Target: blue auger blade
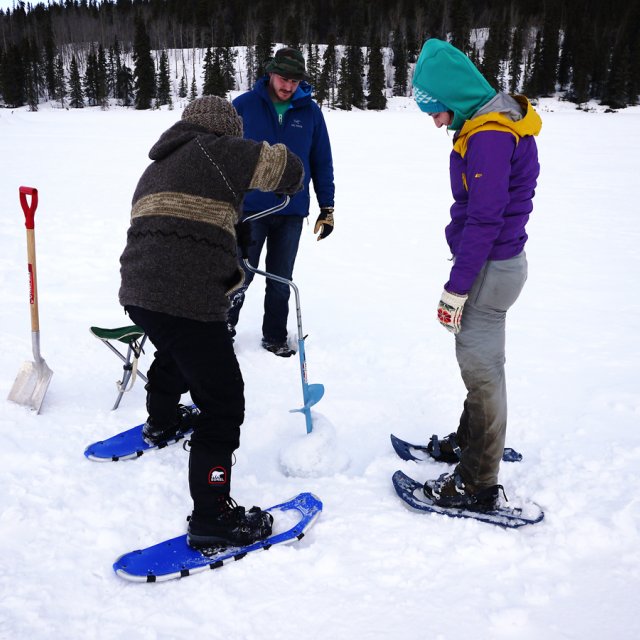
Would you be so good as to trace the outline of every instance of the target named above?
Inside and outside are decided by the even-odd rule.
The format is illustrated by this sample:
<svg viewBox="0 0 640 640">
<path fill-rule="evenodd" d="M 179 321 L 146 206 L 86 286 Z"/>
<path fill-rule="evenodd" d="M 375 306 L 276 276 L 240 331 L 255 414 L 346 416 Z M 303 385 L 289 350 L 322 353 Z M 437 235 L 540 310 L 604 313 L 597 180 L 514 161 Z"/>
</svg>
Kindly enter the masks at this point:
<svg viewBox="0 0 640 640">
<path fill-rule="evenodd" d="M 305 414 L 307 433 L 311 433 L 312 429 L 312 424 L 310 407 L 316 404 L 324 395 L 324 386 L 321 384 L 313 384 L 309 385 L 305 384 L 305 389 L 304 393 L 305 399 L 305 405 L 298 409 L 293 409 L 289 412 L 299 412 Z"/>
<path fill-rule="evenodd" d="M 305 403 L 305 407 L 309 407 L 313 406 L 319 402 L 322 398 L 325 390 L 323 384 L 306 384 Z"/>
<path fill-rule="evenodd" d="M 305 399 L 304 397 L 305 402 L 304 406 L 298 409 L 291 409 L 290 412 L 303 412 L 318 403 L 322 398 L 324 394 L 324 386 L 321 384 L 312 384 L 310 385 L 305 385 L 306 388 L 304 393 Z"/>
</svg>

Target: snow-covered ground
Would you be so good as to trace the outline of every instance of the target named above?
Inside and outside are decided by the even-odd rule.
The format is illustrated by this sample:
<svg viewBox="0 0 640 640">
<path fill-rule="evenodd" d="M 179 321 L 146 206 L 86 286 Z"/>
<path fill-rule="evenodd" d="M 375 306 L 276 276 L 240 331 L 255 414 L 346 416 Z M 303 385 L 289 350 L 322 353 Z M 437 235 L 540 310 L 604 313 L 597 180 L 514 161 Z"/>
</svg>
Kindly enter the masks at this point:
<svg viewBox="0 0 640 640">
<path fill-rule="evenodd" d="M 156 137 L 181 116 L 181 104 L 171 111 L 23 109 L 0 109 L 1 207 L 0 250 L 0 395 L 5 398 L 23 361 L 31 359 L 24 219 L 17 196 L 20 184 L 40 189 L 36 223 L 42 352 L 54 374 L 40 414 L 0 400 L 0 637 L 88 639 L 321 639 L 592 639 L 637 637 L 636 605 L 640 579 L 640 395 L 640 304 L 635 292 L 640 274 L 638 207 L 635 193 L 640 173 L 640 107 L 613 114 L 577 111 L 571 104 L 544 99 L 539 106 L 544 125 L 539 141 L 542 172 L 528 234 L 529 281 L 508 319 L 509 445 L 525 454 L 522 463 L 502 465 L 501 480 L 511 500 L 534 499 L 546 509 L 543 523 L 512 532 L 476 522 L 412 513 L 396 498 L 389 478 L 398 468 L 423 481 L 446 470 L 442 464 L 402 462 L 390 448 L 390 432 L 415 442 L 454 431 L 464 398 L 451 335 L 438 326 L 434 311 L 450 266 L 443 234 L 450 202 L 447 159 L 452 141 L 408 100 L 394 99 L 386 112 L 326 112 L 336 167 L 336 232 L 320 244 L 306 224 L 294 278 L 301 293 L 309 381 L 323 383 L 327 394 L 314 409 L 314 432 L 306 436 L 303 416 L 288 411 L 301 405 L 298 360 L 275 358 L 259 346 L 263 282 L 256 277 L 243 312 L 236 346 L 246 385 L 247 415 L 234 473 L 233 495 L 241 504 L 269 506 L 307 489 L 324 500 L 324 512 L 305 540 L 187 579 L 150 585 L 124 582 L 110 568 L 120 554 L 183 532 L 189 507 L 186 452 L 179 445 L 129 462 L 99 464 L 83 458 L 85 445 L 145 420 L 144 389 L 140 380 L 112 413 L 121 364 L 88 331 L 89 326 L 118 327 L 129 323 L 118 304 L 119 256 L 124 246 L 132 192 Z M 282 457 L 297 463 L 296 477 L 283 473 Z"/>
</svg>

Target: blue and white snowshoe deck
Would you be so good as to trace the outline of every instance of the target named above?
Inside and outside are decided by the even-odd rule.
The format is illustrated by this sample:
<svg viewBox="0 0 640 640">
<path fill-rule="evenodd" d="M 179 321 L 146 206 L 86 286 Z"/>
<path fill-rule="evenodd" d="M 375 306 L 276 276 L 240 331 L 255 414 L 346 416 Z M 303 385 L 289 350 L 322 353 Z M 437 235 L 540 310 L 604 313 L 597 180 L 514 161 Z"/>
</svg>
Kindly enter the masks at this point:
<svg viewBox="0 0 640 640">
<path fill-rule="evenodd" d="M 268 538 L 247 546 L 195 550 L 187 544 L 187 536 L 183 535 L 160 543 L 145 549 L 133 551 L 122 556 L 114 563 L 113 568 L 117 575 L 127 580 L 139 582 L 154 582 L 186 577 L 202 571 L 219 568 L 227 562 L 240 560 L 250 553 L 262 549 L 267 550 L 276 545 L 302 539 L 307 531 L 315 522 L 322 510 L 322 502 L 312 493 L 301 493 L 289 501 L 267 509 L 274 518 L 272 535 Z"/>
<path fill-rule="evenodd" d="M 86 448 L 84 454 L 88 459 L 96 461 L 118 461 L 138 458 L 146 452 L 155 449 L 160 449 L 180 441 L 192 432 L 191 429 L 180 433 L 176 437 L 157 445 L 152 445 L 145 441 L 142 434 L 143 424 L 142 424 L 102 441 L 95 442 Z"/>
<path fill-rule="evenodd" d="M 146 452 L 152 450 L 165 448 L 182 440 L 187 436 L 192 433 L 193 429 L 186 429 L 167 441 L 154 445 L 144 440 L 142 432 L 145 424 L 141 424 L 113 436 L 105 440 L 95 442 L 87 447 L 84 452 L 86 458 L 96 461 L 118 461 L 138 458 Z M 188 412 L 197 416 L 198 410 L 194 405 L 182 408 L 184 412 Z"/>
<path fill-rule="evenodd" d="M 489 512 L 474 511 L 456 508 L 448 508 L 435 505 L 424 493 L 423 485 L 400 471 L 396 471 L 392 477 L 392 481 L 396 492 L 407 506 L 417 511 L 441 514 L 451 517 L 472 519 L 506 528 L 516 528 L 540 522 L 544 517 L 544 513 L 538 504 L 530 502 L 520 507 L 511 507 L 502 505 L 498 508 Z"/>
<path fill-rule="evenodd" d="M 390 436 L 392 445 L 397 454 L 404 460 L 413 461 L 421 461 L 433 459 L 428 450 L 427 445 L 422 445 L 412 444 L 391 434 Z M 522 454 L 511 448 L 504 448 L 502 460 L 506 462 L 519 462 L 523 458 Z"/>
</svg>

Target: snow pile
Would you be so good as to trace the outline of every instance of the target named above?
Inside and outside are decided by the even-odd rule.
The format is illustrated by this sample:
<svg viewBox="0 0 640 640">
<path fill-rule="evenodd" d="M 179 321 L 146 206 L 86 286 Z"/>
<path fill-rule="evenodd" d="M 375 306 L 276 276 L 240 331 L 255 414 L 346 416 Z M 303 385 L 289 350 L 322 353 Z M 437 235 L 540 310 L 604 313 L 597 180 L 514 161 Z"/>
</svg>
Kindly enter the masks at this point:
<svg viewBox="0 0 640 640">
<path fill-rule="evenodd" d="M 285 475 L 294 477 L 311 478 L 330 476 L 343 471 L 348 467 L 350 460 L 347 452 L 340 449 L 336 441 L 336 430 L 329 420 L 316 412 L 312 412 L 313 430 L 308 434 L 294 436 L 290 444 L 284 447 L 280 452 L 280 464 Z"/>
</svg>

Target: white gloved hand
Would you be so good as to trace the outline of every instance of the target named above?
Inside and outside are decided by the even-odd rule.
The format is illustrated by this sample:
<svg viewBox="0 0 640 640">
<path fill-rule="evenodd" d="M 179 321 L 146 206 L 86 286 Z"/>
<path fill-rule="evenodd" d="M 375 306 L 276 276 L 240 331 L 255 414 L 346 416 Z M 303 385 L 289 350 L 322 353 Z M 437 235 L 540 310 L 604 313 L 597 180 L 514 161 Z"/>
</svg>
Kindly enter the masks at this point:
<svg viewBox="0 0 640 640">
<path fill-rule="evenodd" d="M 461 328 L 461 321 L 464 305 L 469 295 L 462 295 L 449 292 L 445 289 L 441 297 L 437 310 L 437 317 L 439 322 L 449 331 L 455 334 L 459 333 Z"/>
</svg>

